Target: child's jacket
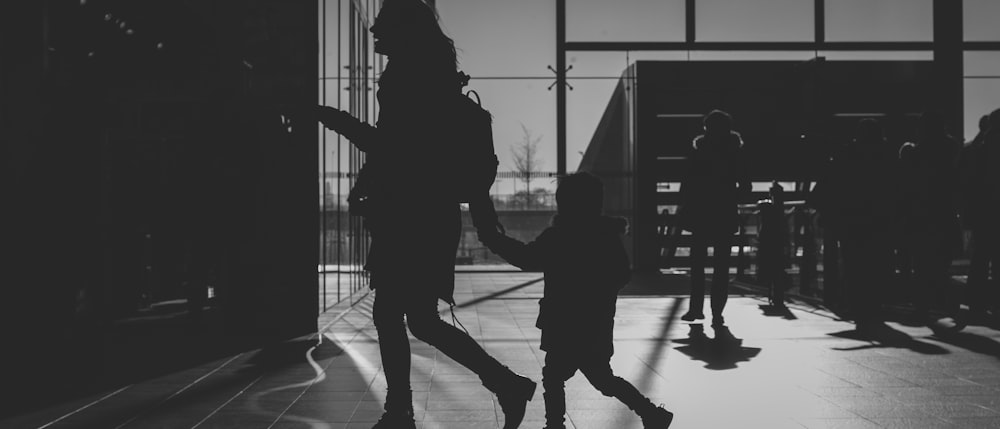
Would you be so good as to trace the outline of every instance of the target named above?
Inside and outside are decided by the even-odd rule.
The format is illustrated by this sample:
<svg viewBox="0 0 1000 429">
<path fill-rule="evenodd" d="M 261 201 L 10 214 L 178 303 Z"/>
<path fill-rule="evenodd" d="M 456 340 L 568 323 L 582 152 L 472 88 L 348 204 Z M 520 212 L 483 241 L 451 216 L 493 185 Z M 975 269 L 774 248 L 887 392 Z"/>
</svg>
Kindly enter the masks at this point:
<svg viewBox="0 0 1000 429">
<path fill-rule="evenodd" d="M 540 301 L 540 312 L 535 326 L 542 330 L 541 350 L 575 353 L 590 357 L 610 357 L 613 353 L 613 330 L 617 293 L 630 280 L 631 272 L 627 255 L 619 236 L 627 230 L 626 219 L 601 216 L 575 217 L 555 215 L 552 226 L 543 231 L 532 243 L 525 244 L 508 237 L 500 237 L 491 249 L 510 263 L 526 271 L 543 271 L 545 277 L 544 296 Z"/>
</svg>

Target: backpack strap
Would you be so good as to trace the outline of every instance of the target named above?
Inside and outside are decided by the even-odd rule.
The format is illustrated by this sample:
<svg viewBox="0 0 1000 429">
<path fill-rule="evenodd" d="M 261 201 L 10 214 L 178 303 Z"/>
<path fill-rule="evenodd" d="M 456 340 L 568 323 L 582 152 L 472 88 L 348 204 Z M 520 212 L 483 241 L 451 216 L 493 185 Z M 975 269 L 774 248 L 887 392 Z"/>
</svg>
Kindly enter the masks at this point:
<svg viewBox="0 0 1000 429">
<path fill-rule="evenodd" d="M 468 90 L 470 91 L 466 92 L 466 96 L 470 97 L 471 99 L 474 94 L 476 103 L 480 106 L 482 106 L 481 101 L 481 99 L 478 93 L 474 90 Z"/>
</svg>

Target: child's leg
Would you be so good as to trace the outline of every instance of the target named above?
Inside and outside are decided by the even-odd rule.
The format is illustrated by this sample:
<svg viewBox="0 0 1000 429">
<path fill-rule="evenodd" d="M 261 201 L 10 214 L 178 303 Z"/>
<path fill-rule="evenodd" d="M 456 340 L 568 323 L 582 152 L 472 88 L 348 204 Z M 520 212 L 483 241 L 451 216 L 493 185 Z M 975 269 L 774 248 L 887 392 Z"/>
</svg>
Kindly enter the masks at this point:
<svg viewBox="0 0 1000 429">
<path fill-rule="evenodd" d="M 565 381 L 572 377 L 577 370 L 572 361 L 558 353 L 546 352 L 545 365 L 543 369 L 543 379 L 546 427 L 552 429 L 563 428 L 566 411 L 565 392 Z"/>
<path fill-rule="evenodd" d="M 589 362 L 581 366 L 580 370 L 594 387 L 604 395 L 610 397 L 615 397 L 639 415 L 644 417 L 654 412 L 657 407 L 628 381 L 614 374 L 607 359 L 598 361 Z"/>
</svg>

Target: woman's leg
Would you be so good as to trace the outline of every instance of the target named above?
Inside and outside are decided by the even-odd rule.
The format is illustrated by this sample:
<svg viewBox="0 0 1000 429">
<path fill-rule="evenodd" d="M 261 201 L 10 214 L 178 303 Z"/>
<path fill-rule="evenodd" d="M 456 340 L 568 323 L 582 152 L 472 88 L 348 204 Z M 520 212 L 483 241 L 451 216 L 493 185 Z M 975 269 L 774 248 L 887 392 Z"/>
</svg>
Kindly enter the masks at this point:
<svg viewBox="0 0 1000 429">
<path fill-rule="evenodd" d="M 385 411 L 407 411 L 412 409 L 412 396 L 410 382 L 410 352 L 409 341 L 404 320 L 406 298 L 393 293 L 392 285 L 378 285 L 373 312 L 374 323 L 376 327 L 383 368 L 386 377 L 388 388 L 385 406 Z M 373 275 L 373 283 L 380 280 L 379 276 Z"/>
<path fill-rule="evenodd" d="M 460 364 L 470 369 L 482 378 L 495 373 L 504 367 L 484 350 L 476 341 L 463 331 L 441 319 L 437 309 L 437 298 L 432 296 L 410 297 L 407 307 L 407 322 L 411 331 L 415 337 L 435 347 Z"/>
<path fill-rule="evenodd" d="M 505 417 L 505 429 L 517 428 L 524 417 L 527 402 L 531 400 L 537 384 L 525 377 L 518 375 L 489 355 L 476 341 L 463 331 L 441 320 L 437 311 L 437 298 L 432 296 L 411 297 L 407 314 L 407 321 L 414 336 L 435 347 L 460 364 L 468 368 L 478 375 L 487 389 L 495 393 Z"/>
</svg>

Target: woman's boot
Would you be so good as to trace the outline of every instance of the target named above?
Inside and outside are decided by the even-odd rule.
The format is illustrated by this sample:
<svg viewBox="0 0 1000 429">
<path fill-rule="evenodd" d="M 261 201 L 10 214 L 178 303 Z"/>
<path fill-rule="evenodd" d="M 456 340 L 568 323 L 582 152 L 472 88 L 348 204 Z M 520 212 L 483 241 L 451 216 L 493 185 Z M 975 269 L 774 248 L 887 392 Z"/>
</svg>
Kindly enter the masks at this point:
<svg viewBox="0 0 1000 429">
<path fill-rule="evenodd" d="M 501 366 L 497 373 L 483 378 L 484 386 L 495 394 L 505 416 L 503 429 L 516 429 L 523 420 L 527 403 L 532 399 L 536 388 L 536 383 L 530 379 L 515 373 L 505 366 Z"/>
</svg>

